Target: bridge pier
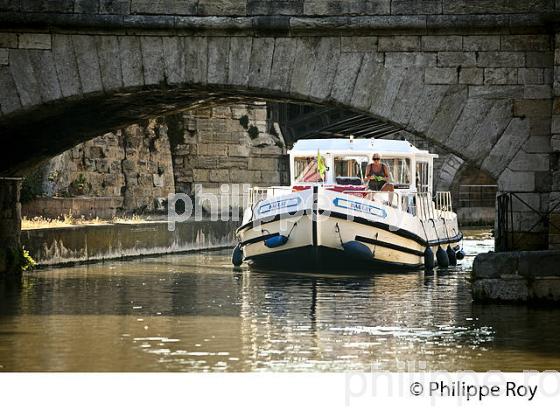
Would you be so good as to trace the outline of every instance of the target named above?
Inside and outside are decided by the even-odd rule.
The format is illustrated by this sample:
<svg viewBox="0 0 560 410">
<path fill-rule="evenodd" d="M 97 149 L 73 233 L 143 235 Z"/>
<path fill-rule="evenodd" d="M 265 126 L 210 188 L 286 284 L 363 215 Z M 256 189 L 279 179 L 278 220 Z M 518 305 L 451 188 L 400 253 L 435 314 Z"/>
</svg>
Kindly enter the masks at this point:
<svg viewBox="0 0 560 410">
<path fill-rule="evenodd" d="M 20 240 L 21 230 L 21 207 L 20 200 L 21 178 L 0 178 L 0 278 L 8 274 L 15 274 L 20 273 L 20 268 L 14 256 L 18 254 L 21 244 Z"/>
<path fill-rule="evenodd" d="M 532 99 L 514 97 L 512 103 L 513 117 L 504 132 L 504 136 L 494 146 L 489 156 L 485 160 L 485 168 L 492 170 L 497 159 L 506 157 L 510 159 L 497 178 L 498 188 L 498 211 L 496 217 L 496 251 L 533 250 L 549 250 L 549 230 L 548 215 L 550 207 L 551 173 L 553 166 L 551 151 L 551 117 L 552 102 L 550 95 L 552 86 L 543 86 L 543 91 Z M 502 194 L 508 195 L 499 199 Z"/>
<path fill-rule="evenodd" d="M 554 77 L 553 88 L 553 103 L 551 113 L 551 175 L 552 179 L 549 208 L 550 215 L 549 234 L 549 249 L 560 250 L 560 82 L 558 81 L 560 74 L 560 34 L 556 33 L 554 38 L 555 50 L 553 66 Z"/>
</svg>

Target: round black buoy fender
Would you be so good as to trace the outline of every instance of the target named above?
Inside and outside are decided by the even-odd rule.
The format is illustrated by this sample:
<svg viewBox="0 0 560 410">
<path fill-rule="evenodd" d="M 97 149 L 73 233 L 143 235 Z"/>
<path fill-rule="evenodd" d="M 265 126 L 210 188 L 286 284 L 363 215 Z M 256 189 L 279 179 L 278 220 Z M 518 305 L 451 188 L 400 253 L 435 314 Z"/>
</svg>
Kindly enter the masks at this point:
<svg viewBox="0 0 560 410">
<path fill-rule="evenodd" d="M 456 252 L 456 259 L 459 260 L 463 260 L 465 256 L 465 253 L 463 249 L 462 249 Z"/>
<path fill-rule="evenodd" d="M 425 248 L 424 255 L 424 266 L 427 272 L 428 271 L 432 271 L 434 268 L 435 264 L 434 255 L 432 250 L 429 246 Z"/>
<path fill-rule="evenodd" d="M 232 253 L 232 264 L 235 266 L 240 266 L 243 262 L 243 252 L 240 244 L 237 244 Z"/>
<path fill-rule="evenodd" d="M 449 261 L 449 265 L 452 266 L 456 266 L 457 264 L 457 258 L 454 250 L 448 244 L 446 251 Z"/>
<path fill-rule="evenodd" d="M 438 248 L 436 252 L 436 258 L 438 267 L 447 268 L 449 265 L 449 259 L 447 254 L 440 245 Z"/>
<path fill-rule="evenodd" d="M 358 259 L 369 260 L 374 256 L 373 252 L 371 251 L 369 247 L 362 243 L 357 241 L 350 241 L 342 244 L 344 251 L 349 254 L 349 255 Z"/>
</svg>

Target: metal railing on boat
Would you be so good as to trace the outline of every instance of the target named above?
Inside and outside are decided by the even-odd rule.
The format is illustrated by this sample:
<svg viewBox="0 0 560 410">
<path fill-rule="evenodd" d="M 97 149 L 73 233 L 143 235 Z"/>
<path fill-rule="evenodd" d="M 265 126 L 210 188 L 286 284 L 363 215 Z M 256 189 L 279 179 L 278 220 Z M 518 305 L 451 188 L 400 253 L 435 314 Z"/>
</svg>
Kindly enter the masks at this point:
<svg viewBox="0 0 560 410">
<path fill-rule="evenodd" d="M 448 213 L 453 212 L 451 193 L 447 192 L 437 191 L 433 199 L 430 192 L 407 193 L 390 191 L 350 190 L 345 190 L 340 193 L 367 199 L 385 206 L 389 206 L 416 216 L 422 220 L 426 220 L 446 217 Z M 249 190 L 249 203 L 252 208 L 257 203 L 264 199 L 288 194 L 293 192 L 293 188 L 288 186 L 273 186 L 271 187 L 254 187 Z"/>
<path fill-rule="evenodd" d="M 288 186 L 272 186 L 270 187 L 253 187 L 249 189 L 249 206 L 254 206 L 258 202 L 264 199 L 288 194 L 292 192 L 292 188 Z"/>
<path fill-rule="evenodd" d="M 437 192 L 436 193 L 435 200 L 435 204 L 436 210 L 440 211 L 441 212 L 453 212 L 453 208 L 451 194 L 449 191 L 439 191 Z"/>
<path fill-rule="evenodd" d="M 434 219 L 435 215 L 435 210 L 434 203 L 429 192 L 414 193 L 414 202 L 416 207 L 416 211 L 412 214 L 418 217 L 422 220 Z"/>
</svg>

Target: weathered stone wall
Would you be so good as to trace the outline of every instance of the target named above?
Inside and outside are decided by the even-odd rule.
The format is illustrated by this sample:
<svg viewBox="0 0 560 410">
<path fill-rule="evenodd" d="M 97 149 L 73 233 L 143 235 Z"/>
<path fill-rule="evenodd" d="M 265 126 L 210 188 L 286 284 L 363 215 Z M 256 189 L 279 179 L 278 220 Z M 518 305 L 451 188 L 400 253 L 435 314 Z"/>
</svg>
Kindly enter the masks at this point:
<svg viewBox="0 0 560 410">
<path fill-rule="evenodd" d="M 273 123 L 267 120 L 267 109 L 265 103 L 254 102 L 250 105 L 242 104 L 224 105 L 184 112 L 167 119 L 172 146 L 173 164 L 177 191 L 198 196 L 194 188 L 198 185 L 204 192 L 218 194 L 227 192 L 232 202 L 228 206 L 235 208 L 242 206 L 242 197 L 247 186 L 264 186 L 289 184 L 289 170 L 283 138 L 276 130 Z"/>
<path fill-rule="evenodd" d="M 496 219 L 496 182 L 489 174 L 476 168 L 470 166 L 453 154 L 442 155 L 444 160 L 440 167 L 436 176 L 434 176 L 434 182 L 438 190 L 447 191 L 451 192 L 454 210 L 457 214 L 460 226 L 494 226 Z"/>
<path fill-rule="evenodd" d="M 55 1 L 33 0 L 3 1 L 0 10 L 30 12 L 121 15 L 139 15 L 150 14 L 155 15 L 218 16 L 255 16 L 270 15 L 293 16 L 358 16 L 377 15 L 381 16 L 422 15 L 450 15 L 509 13 L 523 13 L 553 11 L 555 7 L 555 0 L 396 0 L 349 0 L 337 1 L 315 0 L 65 0 Z"/>
<path fill-rule="evenodd" d="M 58 218 L 63 218 L 69 215 L 75 218 L 95 219 L 96 218 L 110 220 L 123 213 L 123 197 L 39 197 L 28 202 L 22 203 L 22 215 L 28 218 L 40 217 L 57 219 Z"/>
<path fill-rule="evenodd" d="M 458 172 L 464 163 L 464 160 L 453 154 L 449 154 L 441 157 L 440 166 L 438 170 L 434 170 L 434 182 L 436 190 L 443 191 L 452 191 L 453 183 Z"/>
<path fill-rule="evenodd" d="M 112 133 L 108 133 L 76 146 L 49 161 L 40 171 L 42 178 L 41 187 L 46 196 L 66 197 L 70 196 L 105 197 L 123 197 L 121 211 L 154 211 L 162 201 L 166 199 L 168 194 L 174 192 L 174 180 L 170 148 L 165 121 L 152 119 L 142 124 L 135 124 Z M 65 211 L 89 216 L 91 210 L 73 206 Z M 58 201 L 54 201 L 55 205 L 52 210 L 47 206 L 44 214 L 53 217 L 59 216 Z M 34 214 L 38 204 L 25 206 L 26 214 Z"/>
<path fill-rule="evenodd" d="M 524 233 L 523 240 L 516 242 L 528 248 L 546 248 L 546 225 L 538 224 L 540 213 L 548 211 L 548 192 L 550 188 L 550 123 L 552 72 L 552 51 L 550 34 L 527 35 L 411 36 L 394 38 L 393 42 L 380 38 L 378 46 L 385 50 L 385 64 L 409 74 L 422 65 L 424 84 L 434 84 L 434 97 L 443 101 L 426 133 L 454 155 L 447 156 L 439 168 L 440 179 L 450 176 L 465 162 L 482 169 L 495 178 L 501 192 L 517 192 L 538 211 L 536 212 L 523 206 L 514 208 L 513 230 Z M 452 84 L 443 96 L 437 94 L 442 84 Z M 406 77 L 401 83 L 400 94 L 407 82 Z"/>
<path fill-rule="evenodd" d="M 272 122 L 268 120 L 266 103 L 255 102 L 251 104 L 222 105 L 179 113 L 172 116 L 150 120 L 141 125 L 137 124 L 95 138 L 79 145 L 50 160 L 39 172 L 42 193 L 51 198 L 39 198 L 23 205 L 24 216 L 59 217 L 70 213 L 75 216 L 109 218 L 119 211 L 155 211 L 169 193 L 182 192 L 196 197 L 195 186 L 199 186 L 206 193 L 226 194 L 229 199 L 228 207 L 240 207 L 248 186 L 289 184 L 288 165 L 283 139 Z M 78 196 L 98 198 L 66 198 Z"/>
<path fill-rule="evenodd" d="M 273 185 L 286 181 L 287 174 L 282 174 L 286 169 L 281 167 L 281 156 L 286 153 L 284 143 L 281 136 L 270 134 L 271 125 L 267 120 L 266 103 L 255 103 L 251 105 L 226 105 L 182 112 L 182 128 L 176 129 L 180 134 L 172 149 L 174 168 L 178 191 L 191 193 L 193 183 L 199 183 L 206 187 L 217 187 L 223 183 L 241 183 Z"/>
<path fill-rule="evenodd" d="M 458 220 L 460 228 L 471 227 L 491 227 L 495 224 L 496 212 L 495 207 L 465 207 L 461 208 L 455 208 L 457 215 Z"/>
<path fill-rule="evenodd" d="M 514 252 L 486 253 L 477 255 L 473 263 L 472 282 L 472 290 L 474 301 L 496 303 L 504 302 L 513 303 L 539 303 L 556 304 L 560 303 L 560 267 L 558 263 L 560 252 L 549 250 L 550 251 L 526 252 Z"/>
</svg>

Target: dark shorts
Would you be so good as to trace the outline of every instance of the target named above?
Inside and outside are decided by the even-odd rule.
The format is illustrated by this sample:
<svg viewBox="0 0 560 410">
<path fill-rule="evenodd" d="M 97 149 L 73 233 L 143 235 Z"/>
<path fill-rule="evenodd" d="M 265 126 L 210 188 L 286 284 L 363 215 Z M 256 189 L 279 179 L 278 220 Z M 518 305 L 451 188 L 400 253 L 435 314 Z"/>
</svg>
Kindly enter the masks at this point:
<svg viewBox="0 0 560 410">
<path fill-rule="evenodd" d="M 385 180 L 381 181 L 371 180 L 368 183 L 368 189 L 374 191 L 380 191 L 385 184 L 386 182 Z"/>
</svg>

